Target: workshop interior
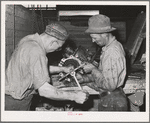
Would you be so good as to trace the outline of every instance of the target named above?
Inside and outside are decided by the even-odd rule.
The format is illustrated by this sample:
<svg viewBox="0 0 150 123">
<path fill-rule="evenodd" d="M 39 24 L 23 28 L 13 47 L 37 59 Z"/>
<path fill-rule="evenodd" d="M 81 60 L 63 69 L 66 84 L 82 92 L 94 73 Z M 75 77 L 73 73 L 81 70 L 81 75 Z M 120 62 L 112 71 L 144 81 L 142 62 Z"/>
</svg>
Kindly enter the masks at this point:
<svg viewBox="0 0 150 123">
<path fill-rule="evenodd" d="M 87 74 L 82 70 L 82 65 L 84 65 L 84 62 L 88 62 L 92 63 L 97 67 L 100 60 L 101 47 L 98 47 L 96 43 L 92 43 L 90 36 L 84 32 L 88 27 L 88 20 L 92 15 L 101 14 L 107 15 L 110 19 L 112 23 L 113 27 L 118 28 L 113 33 L 118 41 L 122 44 L 126 54 L 127 73 L 125 81 L 123 86 L 123 90 L 128 98 L 128 102 L 129 111 L 134 112 L 146 112 L 146 6 L 144 5 L 58 5 L 37 4 L 15 5 L 6 5 L 5 16 L 5 40 L 6 38 L 5 51 L 6 54 L 5 61 L 6 68 L 7 66 L 12 54 L 18 43 L 24 36 L 31 34 L 44 32 L 46 26 L 52 22 L 57 22 L 63 25 L 69 32 L 69 36 L 67 40 L 60 51 L 53 52 L 47 54 L 48 61 L 48 65 L 65 66 L 74 66 L 74 73 L 67 73 L 69 74 L 62 73 L 51 75 L 51 84 L 55 86 L 62 82 L 65 86 L 65 88 L 78 88 L 78 83 L 76 81 L 75 73 Z M 38 95 L 34 95 L 33 102 L 31 107 L 31 111 L 98 111 L 98 96 L 96 91 L 91 89 L 86 86 L 81 84 L 80 86 L 84 86 L 88 88 L 91 93 L 88 100 L 83 104 L 78 104 L 74 102 L 70 101 L 58 101 L 47 99 Z M 59 83 L 52 83 L 56 81 Z"/>
</svg>

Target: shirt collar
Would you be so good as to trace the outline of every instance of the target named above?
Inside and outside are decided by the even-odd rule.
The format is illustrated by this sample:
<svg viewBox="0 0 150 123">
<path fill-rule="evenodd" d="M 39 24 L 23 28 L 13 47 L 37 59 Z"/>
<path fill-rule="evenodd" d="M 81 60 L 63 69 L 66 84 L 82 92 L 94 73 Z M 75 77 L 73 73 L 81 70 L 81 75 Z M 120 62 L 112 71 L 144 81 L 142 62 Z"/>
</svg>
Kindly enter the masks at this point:
<svg viewBox="0 0 150 123">
<path fill-rule="evenodd" d="M 46 52 L 43 44 L 40 36 L 38 33 L 35 33 L 33 37 L 33 40 L 38 43 L 41 48 Z"/>
<path fill-rule="evenodd" d="M 115 41 L 115 37 L 114 35 L 111 39 L 111 40 L 108 44 L 103 47 L 102 48 L 103 53 L 108 47 L 111 43 Z"/>
</svg>

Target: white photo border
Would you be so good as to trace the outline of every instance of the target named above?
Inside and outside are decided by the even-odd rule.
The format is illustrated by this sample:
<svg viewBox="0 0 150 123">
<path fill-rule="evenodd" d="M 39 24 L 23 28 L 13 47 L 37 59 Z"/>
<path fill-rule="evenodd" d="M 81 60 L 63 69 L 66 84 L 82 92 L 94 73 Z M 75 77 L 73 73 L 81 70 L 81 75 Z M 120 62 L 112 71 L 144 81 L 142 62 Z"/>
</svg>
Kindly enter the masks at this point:
<svg viewBox="0 0 150 123">
<path fill-rule="evenodd" d="M 68 122 L 75 122 L 79 121 L 84 122 L 115 122 L 113 121 L 122 122 L 130 121 L 133 122 L 137 121 L 140 122 L 145 121 L 149 121 L 149 2 L 147 1 L 1 1 L 1 121 L 10 121 L 12 122 L 21 121 L 25 122 L 30 121 L 30 122 L 34 121 L 41 122 L 49 121 Z M 146 112 L 73 112 L 76 113 L 81 113 L 84 115 L 68 115 L 69 112 L 50 112 L 44 111 L 46 112 L 40 111 L 26 111 L 28 112 L 22 111 L 5 111 L 4 109 L 4 105 L 5 75 L 5 5 L 10 4 L 38 4 L 47 4 L 68 5 L 136 5 L 145 5 L 146 7 L 146 49 L 147 53 L 146 60 L 146 94 Z"/>
</svg>

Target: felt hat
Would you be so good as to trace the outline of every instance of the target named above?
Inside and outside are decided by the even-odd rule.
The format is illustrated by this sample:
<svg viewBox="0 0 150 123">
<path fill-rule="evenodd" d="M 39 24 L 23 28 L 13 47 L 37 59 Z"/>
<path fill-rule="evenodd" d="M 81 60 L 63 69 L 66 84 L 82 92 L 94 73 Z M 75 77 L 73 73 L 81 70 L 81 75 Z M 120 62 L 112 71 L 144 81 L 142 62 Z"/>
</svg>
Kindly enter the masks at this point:
<svg viewBox="0 0 150 123">
<path fill-rule="evenodd" d="M 116 30 L 116 28 L 112 27 L 110 22 L 110 18 L 104 15 L 100 14 L 96 15 L 95 15 L 89 18 L 88 25 L 88 29 L 84 32 L 87 33 L 103 33 L 110 32 Z"/>
<path fill-rule="evenodd" d="M 64 41 L 68 38 L 68 33 L 65 27 L 64 27 L 58 23 L 57 22 L 53 22 L 55 23 L 52 23 L 46 26 L 46 28 L 45 33 L 58 39 Z"/>
</svg>

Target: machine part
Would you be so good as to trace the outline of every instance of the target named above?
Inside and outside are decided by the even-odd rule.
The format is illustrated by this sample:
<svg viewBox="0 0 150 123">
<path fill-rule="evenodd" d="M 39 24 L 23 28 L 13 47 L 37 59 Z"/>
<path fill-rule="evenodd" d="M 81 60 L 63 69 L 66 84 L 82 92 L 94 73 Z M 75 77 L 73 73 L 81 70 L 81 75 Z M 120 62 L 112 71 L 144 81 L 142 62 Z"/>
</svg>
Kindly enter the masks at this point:
<svg viewBox="0 0 150 123">
<path fill-rule="evenodd" d="M 72 67 L 76 68 L 82 64 L 82 61 L 81 61 L 77 58 L 71 55 L 70 57 L 65 59 L 66 58 L 61 59 L 61 60 L 58 66 L 74 66 Z"/>
<path fill-rule="evenodd" d="M 74 54 L 74 49 L 68 46 L 63 50 L 63 56 L 64 58 L 68 58 L 72 55 Z"/>
<path fill-rule="evenodd" d="M 64 62 L 63 66 L 69 66 L 67 67 L 72 66 L 75 68 L 76 68 L 80 65 L 78 61 L 74 59 L 69 59 Z"/>
<path fill-rule="evenodd" d="M 75 51 L 73 55 L 74 56 L 81 60 L 83 62 L 90 62 L 92 59 L 93 54 L 87 49 L 83 48 L 85 47 L 79 46 Z"/>
<path fill-rule="evenodd" d="M 59 64 L 59 66 L 65 66 L 69 67 L 72 66 L 73 68 L 74 70 L 75 68 L 75 72 L 80 72 L 78 73 L 82 74 L 85 72 L 81 69 L 80 69 L 83 63 L 81 62 L 83 61 L 81 61 L 77 58 L 71 55 L 69 58 L 64 59 L 63 58 Z M 59 74 L 60 77 L 59 81 L 62 81 L 63 79 L 63 83 L 67 86 L 78 86 L 75 84 L 77 84 L 74 77 L 72 76 L 71 78 L 71 72 L 67 74 L 62 72 L 62 73 Z"/>
<path fill-rule="evenodd" d="M 73 72 L 71 72 L 70 75 L 73 76 L 79 88 L 82 90 L 82 89 L 75 75 L 75 71 Z"/>
<path fill-rule="evenodd" d="M 75 51 L 73 55 L 74 56 L 83 62 L 87 62 L 91 63 L 96 67 L 98 67 L 98 63 L 94 60 L 97 54 L 97 52 L 101 51 L 100 50 L 100 48 L 97 50 L 95 54 L 94 54 L 90 51 L 89 50 L 84 48 L 85 47 L 79 46 Z"/>
<path fill-rule="evenodd" d="M 63 80 L 63 79 L 72 74 L 72 72 L 75 72 L 81 68 L 85 65 L 85 63 L 76 68 L 72 71 L 66 74 L 66 75 L 59 79 L 59 81 Z"/>
<path fill-rule="evenodd" d="M 84 48 L 85 47 L 79 46 L 75 51 L 69 49 L 65 49 L 69 52 L 68 54 L 67 52 L 68 56 L 70 52 L 72 55 L 71 55 L 66 58 L 61 59 L 60 64 L 59 62 L 59 66 L 64 66 L 68 67 L 72 66 L 74 69 L 75 70 L 70 72 L 66 74 L 64 73 L 60 73 L 60 75 L 59 73 L 60 77 L 59 81 L 63 81 L 64 84 L 68 87 L 70 87 L 67 85 L 73 86 L 77 86 L 79 87 L 78 83 L 76 78 L 71 72 L 75 72 L 76 75 L 76 71 L 77 72 L 83 75 L 84 74 L 84 70 L 80 68 L 84 67 L 83 66 L 85 62 L 90 62 L 91 64 L 91 62 L 95 64 L 92 64 L 96 66 L 98 64 L 94 62 L 93 61 L 93 55 L 89 50 Z"/>
</svg>

